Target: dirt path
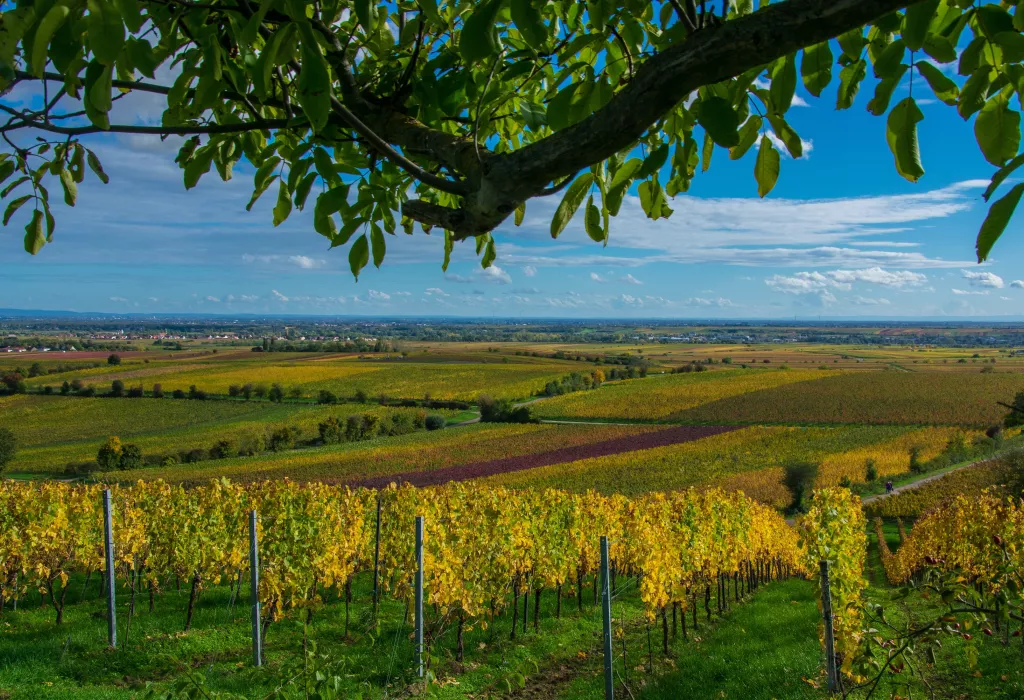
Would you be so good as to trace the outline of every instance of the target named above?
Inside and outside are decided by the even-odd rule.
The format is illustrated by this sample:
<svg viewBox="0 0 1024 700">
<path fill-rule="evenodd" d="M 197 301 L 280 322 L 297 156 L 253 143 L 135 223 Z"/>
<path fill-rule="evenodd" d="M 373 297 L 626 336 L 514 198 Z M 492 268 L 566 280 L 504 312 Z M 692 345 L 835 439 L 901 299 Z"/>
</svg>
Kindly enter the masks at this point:
<svg viewBox="0 0 1024 700">
<path fill-rule="evenodd" d="M 578 460 L 683 443 L 735 430 L 737 426 L 679 426 L 657 431 L 607 440 L 586 445 L 569 447 L 537 453 L 429 470 L 421 470 L 392 474 L 345 482 L 351 486 L 382 488 L 393 482 L 401 484 L 406 482 L 417 487 L 443 484 L 452 481 L 460 481 L 564 463 Z"/>
<path fill-rule="evenodd" d="M 918 480 L 897 487 L 890 493 L 877 494 L 862 499 L 862 504 L 865 505 L 907 491 L 915 489 L 926 484 L 942 478 L 957 471 L 970 468 L 980 463 L 989 461 L 992 458 L 988 458 L 963 465 L 950 470 L 928 476 Z"/>
</svg>

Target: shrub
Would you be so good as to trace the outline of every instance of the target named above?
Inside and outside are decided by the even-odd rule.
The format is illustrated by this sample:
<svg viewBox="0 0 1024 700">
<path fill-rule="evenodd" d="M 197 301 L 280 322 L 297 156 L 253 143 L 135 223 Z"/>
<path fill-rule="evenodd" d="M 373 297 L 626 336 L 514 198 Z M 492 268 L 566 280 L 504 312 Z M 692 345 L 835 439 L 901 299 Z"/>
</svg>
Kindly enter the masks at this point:
<svg viewBox="0 0 1024 700">
<path fill-rule="evenodd" d="M 238 456 L 239 452 L 238 444 L 234 440 L 226 439 L 221 439 L 209 450 L 209 455 L 211 459 L 224 459 Z"/>
<path fill-rule="evenodd" d="M 925 470 L 925 464 L 920 460 L 921 451 L 921 447 L 913 446 L 909 452 L 909 470 L 914 473 L 923 473 Z"/>
<path fill-rule="evenodd" d="M 262 399 L 266 397 L 268 393 L 268 389 L 265 384 L 258 384 L 253 387 L 252 392 L 257 398 Z"/>
<path fill-rule="evenodd" d="M 281 402 L 284 397 L 284 391 L 280 384 L 274 383 L 270 389 L 268 395 L 269 400 L 273 402 Z"/>
<path fill-rule="evenodd" d="M 17 371 L 9 371 L 0 376 L 0 381 L 10 393 L 24 393 L 27 387 L 22 374 Z"/>
<path fill-rule="evenodd" d="M 321 441 L 325 444 L 336 444 L 342 442 L 344 435 L 344 431 L 340 422 L 333 416 L 329 416 L 317 426 Z"/>
<path fill-rule="evenodd" d="M 526 423 L 537 422 L 532 416 L 528 406 L 514 407 L 512 403 L 507 399 L 496 400 L 488 395 L 483 394 L 478 397 L 478 404 L 480 408 L 482 422 Z"/>
<path fill-rule="evenodd" d="M 120 467 L 120 463 L 122 451 L 122 445 L 120 439 L 116 436 L 111 436 L 103 446 L 98 450 L 96 461 L 100 469 L 104 471 L 111 471 Z"/>
<path fill-rule="evenodd" d="M 194 449 L 184 452 L 179 455 L 181 462 L 186 463 L 195 463 L 208 459 L 208 451 L 202 448 L 194 448 Z"/>
<path fill-rule="evenodd" d="M 231 397 L 239 397 L 242 393 L 242 387 L 238 385 L 230 385 L 228 388 L 228 395 Z"/>
<path fill-rule="evenodd" d="M 189 387 L 188 398 L 190 399 L 201 400 L 205 400 L 207 396 L 206 392 L 197 388 L 196 385 L 192 385 Z"/>
<path fill-rule="evenodd" d="M 78 392 L 79 395 L 85 397 L 93 397 L 97 394 L 95 387 L 90 385 L 85 387 Z"/>
<path fill-rule="evenodd" d="M 175 389 L 172 393 L 172 397 L 175 399 L 182 399 L 186 398 L 187 394 L 183 390 L 179 389 Z"/>
<path fill-rule="evenodd" d="M 336 404 L 338 400 L 336 395 L 332 392 L 328 390 L 324 389 L 319 391 L 317 403 L 322 404 Z"/>
<path fill-rule="evenodd" d="M 122 361 L 120 356 L 117 353 L 109 355 L 107 359 L 107 364 L 112 366 L 116 366 L 120 365 Z"/>
<path fill-rule="evenodd" d="M 140 447 L 133 444 L 127 444 L 122 447 L 121 455 L 118 466 L 121 470 L 137 469 L 143 466 L 143 455 Z"/>
<path fill-rule="evenodd" d="M 49 385 L 45 385 L 43 388 L 43 393 L 46 395 L 52 395 L 54 391 L 53 387 Z"/>
<path fill-rule="evenodd" d="M 67 395 L 71 392 L 71 387 L 68 381 L 65 380 L 62 385 L 60 391 L 61 395 Z"/>
<path fill-rule="evenodd" d="M 164 398 L 164 393 L 161 384 L 157 383 L 152 386 L 152 394 L 153 398 Z"/>
<path fill-rule="evenodd" d="M 239 454 L 246 456 L 251 456 L 262 453 L 266 450 L 266 435 L 261 431 L 251 431 L 245 435 L 240 439 Z"/>
<path fill-rule="evenodd" d="M 303 396 L 303 392 L 301 387 L 297 386 L 293 386 L 288 392 L 289 397 L 295 399 L 301 399 Z"/>
<path fill-rule="evenodd" d="M 241 387 L 240 395 L 246 400 L 250 400 L 254 393 L 254 387 L 252 383 L 247 383 Z"/>
<path fill-rule="evenodd" d="M 867 482 L 874 482 L 879 478 L 876 462 L 873 458 L 868 458 L 866 462 L 866 472 L 865 477 Z"/>
<path fill-rule="evenodd" d="M 178 455 L 167 455 L 162 458 L 161 463 L 162 466 L 174 466 L 180 463 Z"/>
<path fill-rule="evenodd" d="M 122 380 L 114 380 L 111 384 L 111 388 L 109 394 L 112 397 L 120 397 L 124 396 L 124 384 Z"/>
<path fill-rule="evenodd" d="M 269 441 L 269 450 L 276 452 L 288 450 L 294 448 L 296 440 L 299 434 L 299 430 L 286 426 L 284 426 L 272 432 Z"/>
<path fill-rule="evenodd" d="M 368 396 L 365 391 L 360 389 L 355 392 L 354 398 L 356 403 L 364 403 L 368 400 Z"/>
<path fill-rule="evenodd" d="M 818 470 L 818 465 L 810 462 L 794 462 L 784 466 L 784 472 L 783 483 L 793 496 L 793 500 L 790 507 L 792 512 L 805 512 Z"/>
<path fill-rule="evenodd" d="M 127 392 L 127 396 L 130 398 L 142 398 L 144 395 L 144 389 L 142 385 L 134 387 L 130 387 Z"/>
<path fill-rule="evenodd" d="M 76 392 L 78 392 L 82 390 L 84 386 L 81 380 L 77 379 L 73 379 L 70 384 L 70 389 Z"/>
<path fill-rule="evenodd" d="M 425 426 L 426 430 L 431 431 L 442 429 L 445 427 L 446 423 L 445 417 L 437 414 L 431 414 L 426 417 L 425 422 Z"/>
</svg>

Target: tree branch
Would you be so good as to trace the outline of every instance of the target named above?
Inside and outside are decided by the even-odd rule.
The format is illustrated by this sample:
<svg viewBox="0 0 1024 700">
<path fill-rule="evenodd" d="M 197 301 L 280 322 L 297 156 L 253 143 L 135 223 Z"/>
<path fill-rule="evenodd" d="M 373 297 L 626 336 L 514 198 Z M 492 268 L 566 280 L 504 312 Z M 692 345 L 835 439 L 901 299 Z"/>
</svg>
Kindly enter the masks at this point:
<svg viewBox="0 0 1024 700">
<path fill-rule="evenodd" d="M 169 126 L 111 125 L 108 130 L 92 125 L 77 127 L 64 127 L 33 120 L 24 121 L 0 127 L 0 134 L 27 128 L 32 128 L 47 132 L 74 137 L 78 136 L 101 133 L 143 134 L 164 136 L 173 135 L 195 135 L 237 133 L 269 129 L 283 129 L 288 127 L 289 120 L 282 119 L 278 120 L 268 120 L 261 123 L 245 122 L 234 124 L 191 125 Z"/>
</svg>

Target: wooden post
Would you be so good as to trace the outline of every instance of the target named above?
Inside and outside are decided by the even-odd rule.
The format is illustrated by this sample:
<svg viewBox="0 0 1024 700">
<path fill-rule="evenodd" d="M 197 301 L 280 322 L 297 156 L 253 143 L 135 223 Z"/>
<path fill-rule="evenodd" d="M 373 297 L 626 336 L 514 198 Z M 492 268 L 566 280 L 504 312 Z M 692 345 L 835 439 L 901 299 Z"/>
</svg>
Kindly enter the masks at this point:
<svg viewBox="0 0 1024 700">
<path fill-rule="evenodd" d="M 117 644 L 116 611 L 115 588 L 116 578 L 114 568 L 114 551 L 112 517 L 111 493 L 109 489 L 105 489 L 103 495 L 104 524 L 105 536 L 105 557 L 107 592 L 108 624 L 108 643 L 111 648 L 116 648 Z"/>
<path fill-rule="evenodd" d="M 373 599 L 374 613 L 377 613 L 379 602 L 379 572 L 380 550 L 381 522 L 381 501 L 378 493 L 376 500 L 376 514 L 375 537 L 373 588 Z"/>
<path fill-rule="evenodd" d="M 262 666 L 261 610 L 258 592 L 259 582 L 259 565 L 257 523 L 257 512 L 254 508 L 250 513 L 249 525 L 250 533 L 250 591 L 253 664 L 256 668 Z"/>
<path fill-rule="evenodd" d="M 424 660 L 423 601 L 423 588 L 424 584 L 423 573 L 423 555 L 424 521 L 423 516 L 417 516 L 415 522 L 416 531 L 415 552 L 417 565 L 415 577 L 415 656 L 418 677 L 423 678 L 425 674 Z"/>
<path fill-rule="evenodd" d="M 613 659 L 612 642 L 611 609 L 611 596 L 609 566 L 609 544 L 606 536 L 600 537 L 601 559 L 602 601 L 604 666 L 605 692 L 605 700 L 613 700 L 614 694 Z"/>
<path fill-rule="evenodd" d="M 820 566 L 820 578 L 822 597 L 822 604 L 825 632 L 826 667 L 829 692 L 838 692 L 838 678 L 836 662 L 832 607 L 830 585 L 829 562 L 821 559 Z"/>
</svg>

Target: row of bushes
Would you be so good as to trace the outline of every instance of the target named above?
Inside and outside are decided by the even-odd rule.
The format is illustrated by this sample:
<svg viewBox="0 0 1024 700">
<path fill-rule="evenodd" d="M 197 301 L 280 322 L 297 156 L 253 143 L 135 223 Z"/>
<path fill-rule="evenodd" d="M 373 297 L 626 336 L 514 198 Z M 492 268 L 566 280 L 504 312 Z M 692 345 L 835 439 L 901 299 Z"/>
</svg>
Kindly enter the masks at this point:
<svg viewBox="0 0 1024 700">
<path fill-rule="evenodd" d="M 265 431 L 253 430 L 239 439 L 224 438 L 208 448 L 197 448 L 176 452 L 145 455 L 137 445 L 123 444 L 117 436 L 112 437 L 100 448 L 94 461 L 69 463 L 64 470 L 68 475 L 86 475 L 96 471 L 114 471 L 136 469 L 145 466 L 172 466 L 178 464 L 256 455 L 266 452 L 280 452 L 297 448 L 373 439 L 379 436 L 397 436 L 424 430 L 442 429 L 446 423 L 446 417 L 421 411 L 416 413 L 402 412 L 383 417 L 371 414 L 352 415 L 345 417 L 330 416 L 319 424 L 316 436 L 304 437 L 302 430 L 294 426 L 282 426 Z"/>
</svg>

